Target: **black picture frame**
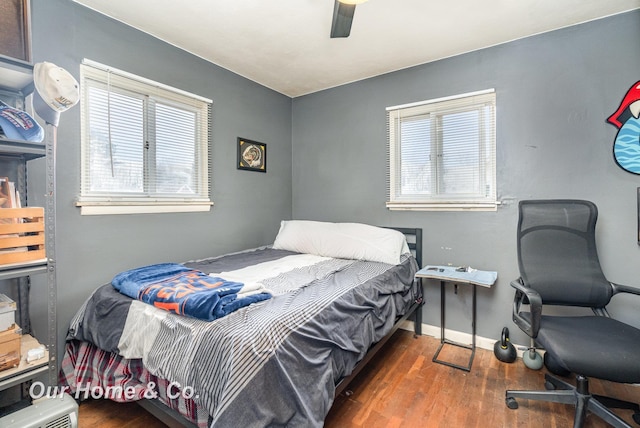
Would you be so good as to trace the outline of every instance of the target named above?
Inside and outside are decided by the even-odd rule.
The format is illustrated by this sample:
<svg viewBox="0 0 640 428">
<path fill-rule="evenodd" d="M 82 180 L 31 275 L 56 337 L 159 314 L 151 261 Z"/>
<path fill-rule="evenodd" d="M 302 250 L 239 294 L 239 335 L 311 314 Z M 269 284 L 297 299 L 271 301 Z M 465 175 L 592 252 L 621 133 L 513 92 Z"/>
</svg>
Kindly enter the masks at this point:
<svg viewBox="0 0 640 428">
<path fill-rule="evenodd" d="M 237 169 L 267 173 L 267 144 L 239 137 L 237 139 Z"/>
<path fill-rule="evenodd" d="M 31 60 L 31 35 L 30 4 L 30 0 L 0 0 L 0 40 L 0 55 L 11 58 L 20 60 L 29 63 Z"/>
</svg>

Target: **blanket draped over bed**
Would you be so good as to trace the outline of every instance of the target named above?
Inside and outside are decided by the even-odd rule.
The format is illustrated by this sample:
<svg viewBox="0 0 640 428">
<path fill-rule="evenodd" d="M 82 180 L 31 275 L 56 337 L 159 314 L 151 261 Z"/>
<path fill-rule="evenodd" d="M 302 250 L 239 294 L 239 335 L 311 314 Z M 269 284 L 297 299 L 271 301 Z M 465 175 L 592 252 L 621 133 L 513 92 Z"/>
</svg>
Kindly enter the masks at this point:
<svg viewBox="0 0 640 428">
<path fill-rule="evenodd" d="M 418 296 L 418 286 L 413 282 L 417 266 L 414 258 L 404 254 L 399 265 L 324 257 L 274 249 L 267 247 L 184 264 L 190 268 L 242 283 L 259 283 L 273 293 L 272 298 L 239 309 L 212 322 L 177 315 L 124 296 L 108 284 L 97 289 L 85 303 L 71 323 L 68 340 L 89 342 L 102 349 L 128 359 L 140 359 L 146 370 L 155 376 L 195 390 L 194 401 L 208 412 L 213 427 L 257 427 L 270 425 L 304 427 L 321 427 L 334 399 L 335 385 L 344 377 L 349 375 L 371 346 L 390 331 L 397 317 L 404 315 Z M 69 370 L 63 376 L 74 390 L 74 373 Z M 74 370 L 83 370 L 79 363 Z"/>
<path fill-rule="evenodd" d="M 215 276 L 210 276 L 198 270 L 192 269 L 178 263 L 161 263 L 128 270 L 116 275 L 112 281 L 113 287 L 123 294 L 162 309 L 172 311 L 177 314 L 189 316 L 207 321 L 212 321 L 250 304 L 268 299 L 272 296 L 265 291 L 253 289 L 240 282 L 231 281 Z"/>
</svg>

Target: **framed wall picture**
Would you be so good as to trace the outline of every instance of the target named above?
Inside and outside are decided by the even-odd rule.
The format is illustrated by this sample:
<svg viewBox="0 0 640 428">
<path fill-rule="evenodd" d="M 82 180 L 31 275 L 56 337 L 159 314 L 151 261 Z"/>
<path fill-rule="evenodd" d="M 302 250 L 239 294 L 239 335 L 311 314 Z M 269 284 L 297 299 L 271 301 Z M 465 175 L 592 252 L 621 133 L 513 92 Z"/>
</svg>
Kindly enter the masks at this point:
<svg viewBox="0 0 640 428">
<path fill-rule="evenodd" d="M 266 173 L 267 169 L 267 149 L 266 144 L 238 137 L 237 140 L 237 169 L 255 171 Z"/>
<path fill-rule="evenodd" d="M 30 10 L 30 4 L 29 0 L 0 0 L 0 55 L 9 57 L 27 62 L 31 62 Z"/>
<path fill-rule="evenodd" d="M 638 187 L 637 190 L 637 208 L 638 224 L 638 228 L 637 232 L 638 236 L 637 235 L 638 241 L 638 245 L 640 245 L 640 187 Z"/>
</svg>

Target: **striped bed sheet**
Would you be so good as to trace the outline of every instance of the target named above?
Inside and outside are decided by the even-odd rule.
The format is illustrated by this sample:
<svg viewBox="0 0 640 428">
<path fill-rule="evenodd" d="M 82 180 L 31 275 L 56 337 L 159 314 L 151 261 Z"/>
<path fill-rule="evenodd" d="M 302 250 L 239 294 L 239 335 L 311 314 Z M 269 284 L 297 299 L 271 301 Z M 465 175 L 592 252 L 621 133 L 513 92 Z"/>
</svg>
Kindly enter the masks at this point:
<svg viewBox="0 0 640 428">
<path fill-rule="evenodd" d="M 233 281 L 261 284 L 274 295 L 271 299 L 251 305 L 212 322 L 175 315 L 123 296 L 108 285 L 98 288 L 82 307 L 70 325 L 68 342 L 86 342 L 131 364 L 143 366 L 142 384 L 149 376 L 195 391 L 192 404 L 167 403 L 201 425 L 203 417 L 184 411 L 185 406 L 205 410 L 211 426 L 245 427 L 275 425 L 321 427 L 333 401 L 336 384 L 349 374 L 370 348 L 390 331 L 396 319 L 406 313 L 417 298 L 419 292 L 414 280 L 417 264 L 412 256 L 405 254 L 398 265 L 375 262 L 340 259 L 297 253 L 265 247 L 184 264 L 189 267 Z M 77 348 L 67 346 L 63 379 L 72 387 L 84 378 L 77 368 Z"/>
</svg>

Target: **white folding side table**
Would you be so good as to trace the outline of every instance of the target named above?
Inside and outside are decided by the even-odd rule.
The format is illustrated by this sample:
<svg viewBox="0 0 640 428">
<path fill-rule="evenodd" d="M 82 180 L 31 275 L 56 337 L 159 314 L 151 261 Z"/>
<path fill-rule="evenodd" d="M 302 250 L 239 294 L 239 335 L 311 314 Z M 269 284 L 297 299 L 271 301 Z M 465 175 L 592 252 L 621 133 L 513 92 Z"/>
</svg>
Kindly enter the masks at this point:
<svg viewBox="0 0 640 428">
<path fill-rule="evenodd" d="M 438 266 L 428 265 L 418 271 L 415 276 L 421 281 L 422 286 L 422 279 L 435 279 L 440 281 L 441 327 L 441 342 L 436 352 L 433 357 L 432 361 L 469 372 L 471 369 L 475 353 L 476 343 L 476 315 L 477 311 L 476 298 L 476 290 L 477 286 L 481 286 L 489 288 L 494 284 L 497 278 L 497 272 L 476 270 L 469 268 L 459 268 L 451 266 Z M 445 338 L 445 284 L 448 282 L 454 284 L 456 292 L 458 284 L 466 284 L 473 285 L 472 310 L 472 345 L 467 345 L 458 343 Z M 445 344 L 456 346 L 471 350 L 471 355 L 467 366 L 463 366 L 438 359 L 440 352 Z"/>
</svg>

